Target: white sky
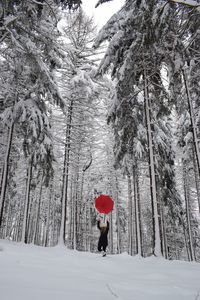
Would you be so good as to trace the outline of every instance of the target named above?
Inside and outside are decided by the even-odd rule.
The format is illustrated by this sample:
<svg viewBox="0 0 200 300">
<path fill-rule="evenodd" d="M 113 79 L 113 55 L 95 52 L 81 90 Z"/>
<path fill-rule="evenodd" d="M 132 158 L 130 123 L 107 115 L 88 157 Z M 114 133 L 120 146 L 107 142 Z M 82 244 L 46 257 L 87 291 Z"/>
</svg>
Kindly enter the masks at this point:
<svg viewBox="0 0 200 300">
<path fill-rule="evenodd" d="M 105 3 L 101 5 L 97 8 L 95 8 L 95 6 L 98 1 L 99 0 L 82 0 L 82 7 L 87 15 L 95 17 L 94 18 L 95 22 L 98 26 L 99 29 L 107 22 L 110 17 L 120 9 L 125 2 L 125 0 L 115 0 Z"/>
</svg>

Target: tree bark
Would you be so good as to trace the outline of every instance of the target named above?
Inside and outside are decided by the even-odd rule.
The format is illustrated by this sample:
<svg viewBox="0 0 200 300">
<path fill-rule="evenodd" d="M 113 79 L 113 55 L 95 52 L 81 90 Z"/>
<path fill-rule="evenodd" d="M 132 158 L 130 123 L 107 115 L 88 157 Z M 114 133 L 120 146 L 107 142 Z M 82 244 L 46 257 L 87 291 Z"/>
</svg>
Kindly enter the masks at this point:
<svg viewBox="0 0 200 300">
<path fill-rule="evenodd" d="M 194 116 L 194 111 L 192 103 L 192 99 L 191 98 L 189 89 L 188 85 L 188 81 L 186 69 L 185 71 L 183 68 L 182 72 L 185 86 L 188 103 L 189 112 L 190 116 L 191 126 L 193 136 L 194 144 L 195 153 L 197 161 L 198 173 L 200 178 L 200 155 L 198 142 L 196 126 Z"/>
<path fill-rule="evenodd" d="M 60 233 L 59 242 L 65 244 L 66 227 L 67 211 L 67 199 L 68 187 L 69 167 L 70 150 L 71 146 L 71 131 L 72 123 L 73 103 L 73 99 L 72 97 L 68 111 L 67 123 L 66 134 L 65 153 L 64 160 L 63 176 L 62 193 L 62 215 L 61 220 Z"/>
<path fill-rule="evenodd" d="M 166 225 L 165 221 L 164 206 L 163 201 L 160 201 L 160 211 L 161 221 L 160 219 L 161 223 L 162 237 L 162 244 L 163 254 L 166 259 L 169 259 L 168 249 L 168 245 L 166 231 Z"/>
<path fill-rule="evenodd" d="M 34 229 L 33 240 L 34 244 L 38 244 L 39 246 L 39 241 L 38 237 L 39 233 L 39 225 L 40 209 L 41 203 L 42 193 L 43 181 L 43 177 L 42 175 L 40 188 L 38 201 L 37 206 L 36 218 L 35 223 Z"/>
<path fill-rule="evenodd" d="M 133 176 L 134 188 L 135 206 L 135 219 L 136 237 L 136 254 L 142 256 L 142 236 L 141 219 L 141 209 L 140 204 L 139 185 L 138 171 L 137 167 L 138 169 L 137 163 L 133 168 Z"/>
<path fill-rule="evenodd" d="M 159 220 L 158 204 L 157 193 L 156 185 L 155 170 L 154 160 L 153 145 L 150 114 L 150 106 L 148 90 L 147 85 L 148 87 L 147 76 L 146 71 L 144 66 L 144 92 L 145 108 L 147 131 L 149 162 L 150 183 L 151 197 L 152 208 L 153 222 L 153 252 L 155 256 L 162 256 L 161 243 L 160 229 Z"/>
<path fill-rule="evenodd" d="M 198 206 L 199 212 L 200 214 L 200 188 L 199 181 L 200 181 L 197 165 L 196 158 L 195 154 L 194 147 L 192 147 L 193 151 L 193 160 L 194 170 L 195 180 L 197 195 Z"/>
<path fill-rule="evenodd" d="M 128 252 L 132 257 L 134 253 L 133 248 L 133 207 L 132 194 L 131 179 L 129 171 L 127 175 L 128 183 Z"/>
<path fill-rule="evenodd" d="M 52 179 L 50 184 L 49 191 L 50 192 L 49 195 L 48 205 L 47 218 L 46 230 L 45 243 L 45 247 L 48 247 L 49 243 L 50 227 L 50 222 L 51 206 L 51 201 L 54 196 L 53 193 L 53 186 Z"/>
<path fill-rule="evenodd" d="M 121 252 L 121 241 L 120 226 L 119 209 L 119 204 L 118 187 L 118 181 L 116 176 L 115 179 L 116 185 L 115 202 L 116 215 L 117 231 L 117 253 L 120 254 Z"/>
<path fill-rule="evenodd" d="M 32 157 L 31 157 L 28 168 L 27 176 L 26 193 L 25 201 L 24 216 L 23 222 L 22 237 L 22 241 L 25 243 L 29 242 L 28 241 L 28 216 L 29 212 L 30 198 L 30 188 L 32 176 Z"/>
<path fill-rule="evenodd" d="M 3 169 L 2 182 L 1 188 L 0 203 L 0 208 L 1 206 L 0 213 L 0 227 L 1 229 L 3 219 L 3 215 L 5 202 L 5 197 L 6 193 L 8 176 L 9 162 L 11 147 L 13 135 L 14 127 L 14 121 L 12 121 L 10 126 L 8 136 L 8 140 L 6 152 L 5 157 Z"/>
<path fill-rule="evenodd" d="M 192 231 L 191 224 L 191 213 L 189 197 L 188 183 L 187 176 L 187 172 L 185 163 L 184 162 L 183 168 L 183 172 L 184 188 L 185 200 L 186 210 L 187 228 L 188 237 L 189 251 L 189 260 L 194 262 L 195 258 L 193 243 Z"/>
</svg>

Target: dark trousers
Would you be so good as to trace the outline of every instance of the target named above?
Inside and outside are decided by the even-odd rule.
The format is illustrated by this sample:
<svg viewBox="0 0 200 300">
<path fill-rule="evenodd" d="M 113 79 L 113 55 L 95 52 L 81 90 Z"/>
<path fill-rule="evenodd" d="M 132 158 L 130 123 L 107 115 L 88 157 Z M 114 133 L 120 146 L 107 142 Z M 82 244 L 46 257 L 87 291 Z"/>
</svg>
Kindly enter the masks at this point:
<svg viewBox="0 0 200 300">
<path fill-rule="evenodd" d="M 98 251 L 102 252 L 100 251 L 104 250 L 102 251 L 106 252 L 106 247 L 108 246 L 103 245 L 103 246 L 99 244 L 98 245 Z"/>
</svg>

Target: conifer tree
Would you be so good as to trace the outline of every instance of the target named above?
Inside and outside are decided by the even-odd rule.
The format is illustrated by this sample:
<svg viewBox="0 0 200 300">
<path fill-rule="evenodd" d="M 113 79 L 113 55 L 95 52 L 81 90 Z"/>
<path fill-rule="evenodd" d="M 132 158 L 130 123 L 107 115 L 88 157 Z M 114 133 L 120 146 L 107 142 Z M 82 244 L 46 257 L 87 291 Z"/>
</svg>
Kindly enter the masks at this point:
<svg viewBox="0 0 200 300">
<path fill-rule="evenodd" d="M 46 102 L 50 102 L 58 104 L 63 108 L 63 102 L 58 92 L 52 73 L 59 61 L 58 56 L 59 51 L 54 41 L 57 37 L 57 33 L 52 15 L 48 15 L 50 8 L 43 13 L 43 19 L 41 20 L 32 6 L 26 2 L 23 7 L 23 12 L 18 19 L 13 17 L 12 22 L 6 22 L 4 28 L 4 43 L 0 50 L 0 55 L 8 69 L 7 74 L 10 72 L 10 79 L 13 78 L 13 81 L 6 79 L 2 81 L 1 97 L 3 96 L 5 100 L 2 104 L 2 112 L 1 117 L 2 121 L 2 125 L 7 123 L 10 129 L 7 142 L 7 149 L 5 153 L 4 163 L 4 167 L 2 171 L 1 194 L 1 221 L 2 223 L 3 212 L 6 193 L 10 152 L 12 145 L 13 136 L 21 139 L 23 145 L 24 155 L 32 162 L 33 166 L 37 165 L 45 169 L 45 180 L 47 185 L 52 173 L 52 162 L 53 156 L 52 151 L 49 120 L 47 114 Z M 11 18 L 10 12 L 17 15 L 22 3 L 13 5 L 10 1 L 11 7 L 4 7 L 4 19 Z"/>
<path fill-rule="evenodd" d="M 130 111 L 127 108 L 132 99 L 131 95 L 140 95 L 145 106 L 144 114 L 146 121 L 147 137 L 144 149 L 148 156 L 149 162 L 149 169 L 153 223 L 153 252 L 157 257 L 163 252 L 161 230 L 160 210 L 162 198 L 158 199 L 158 186 L 165 184 L 161 179 L 162 167 L 157 162 L 164 159 L 164 163 L 170 162 L 170 168 L 173 168 L 173 159 L 167 159 L 171 149 L 166 143 L 167 137 L 167 132 L 163 130 L 162 120 L 169 115 L 170 99 L 162 81 L 162 66 L 165 62 L 165 57 L 164 55 L 166 43 L 164 41 L 167 37 L 167 29 L 168 25 L 165 26 L 166 19 L 169 18 L 172 6 L 162 1 L 149 1 L 148 3 L 139 1 L 127 1 L 122 9 L 110 19 L 100 32 L 95 44 L 95 48 L 107 39 L 110 41 L 105 56 L 100 64 L 99 71 L 104 73 L 111 65 L 112 76 L 117 79 L 117 101 L 116 105 L 117 109 L 114 113 L 115 117 L 115 121 L 114 126 L 116 126 L 116 119 L 125 125 L 125 119 L 129 120 L 128 114 L 132 115 L 133 107 Z M 128 150 L 129 141 L 134 137 L 134 130 L 127 130 L 121 125 L 119 150 L 120 148 L 121 157 L 118 156 L 119 162 Z M 135 156 L 135 150 L 132 154 Z M 170 175 L 173 175 L 173 170 Z"/>
</svg>

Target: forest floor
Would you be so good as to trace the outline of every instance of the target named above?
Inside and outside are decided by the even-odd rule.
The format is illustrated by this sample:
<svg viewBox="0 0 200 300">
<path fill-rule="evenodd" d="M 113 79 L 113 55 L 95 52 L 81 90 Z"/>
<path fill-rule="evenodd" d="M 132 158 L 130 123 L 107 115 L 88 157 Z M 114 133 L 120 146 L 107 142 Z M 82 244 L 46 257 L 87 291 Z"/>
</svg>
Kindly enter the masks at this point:
<svg viewBox="0 0 200 300">
<path fill-rule="evenodd" d="M 126 254 L 114 255 L 109 255 L 104 258 L 98 254 L 94 254 L 69 250 L 61 246 L 46 248 L 0 240 L 0 300 L 114 300 L 112 299 L 124 300 L 200 300 L 200 264 L 181 261 L 168 261 L 164 259 L 152 257 L 143 259 L 138 257 L 131 257 Z"/>
</svg>

